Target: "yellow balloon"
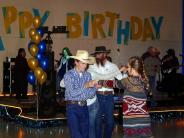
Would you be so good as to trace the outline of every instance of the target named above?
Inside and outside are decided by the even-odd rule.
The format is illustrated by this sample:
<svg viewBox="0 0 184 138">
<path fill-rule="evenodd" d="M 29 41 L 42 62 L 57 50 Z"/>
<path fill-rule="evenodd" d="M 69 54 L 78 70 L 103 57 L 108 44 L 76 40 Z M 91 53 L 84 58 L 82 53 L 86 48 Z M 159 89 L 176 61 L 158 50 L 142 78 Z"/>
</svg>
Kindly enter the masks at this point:
<svg viewBox="0 0 184 138">
<path fill-rule="evenodd" d="M 37 32 L 36 29 L 32 28 L 29 30 L 29 35 L 31 39 Z"/>
<path fill-rule="evenodd" d="M 39 27 L 41 23 L 41 18 L 38 16 L 37 16 L 33 18 L 33 25 L 36 29 L 39 28 Z"/>
<path fill-rule="evenodd" d="M 42 85 L 45 81 L 46 83 L 47 77 L 47 76 L 46 72 L 43 72 L 43 73 L 39 79 L 38 78 L 38 82 Z"/>
<path fill-rule="evenodd" d="M 41 40 L 41 37 L 39 33 L 35 33 L 37 34 L 34 34 L 32 38 L 31 37 L 32 41 L 36 44 L 39 44 Z"/>
<path fill-rule="evenodd" d="M 38 67 L 34 70 L 34 74 L 36 77 L 38 81 L 41 77 L 44 71 L 43 72 L 42 68 Z"/>
<path fill-rule="evenodd" d="M 34 58 L 29 58 L 28 61 L 28 65 L 31 70 L 35 70 L 35 69 L 38 65 L 38 60 Z"/>
<path fill-rule="evenodd" d="M 36 44 L 32 44 L 29 49 L 30 54 L 34 57 L 37 55 L 38 51 L 39 50 L 37 45 Z"/>
</svg>

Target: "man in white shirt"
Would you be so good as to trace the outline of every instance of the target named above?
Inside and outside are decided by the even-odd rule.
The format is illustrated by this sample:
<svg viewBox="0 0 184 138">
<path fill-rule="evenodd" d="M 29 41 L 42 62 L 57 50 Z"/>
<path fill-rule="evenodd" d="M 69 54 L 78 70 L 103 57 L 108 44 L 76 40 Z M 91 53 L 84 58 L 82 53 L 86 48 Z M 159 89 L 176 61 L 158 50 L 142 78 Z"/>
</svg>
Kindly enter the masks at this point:
<svg viewBox="0 0 184 138">
<path fill-rule="evenodd" d="M 106 47 L 102 46 L 98 46 L 97 48 L 96 46 L 95 53 L 92 54 L 94 54 L 96 59 L 96 63 L 92 65 L 89 66 L 88 72 L 90 72 L 93 80 L 99 80 L 99 81 L 103 87 L 98 89 L 96 93 L 98 94 L 93 98 L 87 100 L 87 102 L 89 113 L 90 132 L 89 132 L 92 136 L 89 138 L 101 138 L 105 136 L 105 138 L 111 138 L 114 125 L 113 111 L 114 109 L 113 99 L 113 95 L 114 91 L 113 90 L 114 84 L 114 80 L 115 78 L 119 80 L 123 79 L 124 78 L 128 76 L 123 76 L 116 65 L 112 63 L 107 60 L 107 55 L 110 51 L 111 50 L 106 50 Z M 105 123 L 104 130 L 103 132 L 102 121 L 102 115 L 104 115 L 104 121 Z M 104 134 L 101 133 L 104 132 Z"/>
</svg>

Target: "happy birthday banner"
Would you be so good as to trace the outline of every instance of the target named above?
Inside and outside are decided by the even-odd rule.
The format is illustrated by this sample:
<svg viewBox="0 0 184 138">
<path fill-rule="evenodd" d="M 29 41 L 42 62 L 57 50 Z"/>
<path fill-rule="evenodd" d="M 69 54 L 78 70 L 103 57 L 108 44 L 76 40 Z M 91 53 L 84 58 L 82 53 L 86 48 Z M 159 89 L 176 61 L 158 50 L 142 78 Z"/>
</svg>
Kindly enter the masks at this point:
<svg viewBox="0 0 184 138">
<path fill-rule="evenodd" d="M 90 14 L 90 12 L 86 11 L 84 13 L 84 19 L 82 23 L 82 15 L 81 15 L 77 13 L 68 13 L 67 16 L 67 23 L 68 29 L 70 33 L 68 35 L 69 38 L 79 38 L 82 36 L 86 37 L 89 36 L 89 29 L 91 26 L 91 33 L 92 39 L 111 37 L 115 38 L 114 37 L 114 32 L 118 33 L 117 34 L 117 44 L 121 45 L 123 43 L 124 45 L 128 45 L 128 41 L 131 40 L 139 40 L 144 41 L 151 40 L 160 39 L 160 34 L 161 26 L 163 22 L 163 16 L 155 17 L 154 16 L 143 18 L 135 16 L 131 16 L 129 20 L 130 21 L 123 20 L 120 18 L 120 14 L 111 12 L 106 12 L 102 14 Z M 103 29 L 106 23 L 107 25 L 108 23 L 108 29 Z M 117 28 L 115 28 L 115 24 L 117 24 Z M 122 40 L 123 36 L 125 38 Z"/>
<path fill-rule="evenodd" d="M 28 11 L 18 11 L 18 9 L 16 7 L 12 6 L 5 6 L 7 7 L 2 7 L 3 20 L 0 20 L 1 21 L 2 21 L 4 26 L 0 26 L 0 27 L 4 28 L 6 34 L 10 34 L 9 35 L 11 38 L 12 29 L 11 25 L 16 22 L 18 22 L 19 34 L 20 38 L 25 38 L 26 35 L 25 35 L 28 30 L 28 28 L 30 28 L 32 24 L 34 16 L 40 16 L 41 18 L 41 25 L 42 27 L 45 23 L 50 13 L 49 11 L 45 11 L 42 16 L 40 13 L 40 10 L 35 8 L 32 9 L 32 12 Z M 4 44 L 3 43 L 3 39 L 0 33 L 0 51 L 5 50 Z"/>
<path fill-rule="evenodd" d="M 68 26 L 69 33 L 67 37 L 69 39 L 77 39 L 81 38 L 88 39 L 102 39 L 109 38 L 116 39 L 116 43 L 119 45 L 128 45 L 129 40 L 138 40 L 142 41 L 153 40 L 159 40 L 163 22 L 165 17 L 161 16 L 155 17 L 156 16 L 144 17 L 132 16 L 127 20 L 121 19 L 120 13 L 109 12 L 109 11 L 102 13 L 91 13 L 88 11 L 84 11 L 83 14 L 72 12 L 68 12 L 66 15 L 66 23 L 62 23 Z M 27 33 L 32 24 L 33 19 L 36 15 L 41 17 L 41 27 L 46 23 L 48 18 L 53 18 L 51 17 L 55 15 L 50 16 L 51 11 L 47 10 L 45 12 L 41 13 L 39 9 L 33 8 L 31 12 L 26 10 L 24 11 L 19 11 L 15 6 L 10 6 L 2 7 L 3 18 L 0 22 L 4 25 L 0 26 L 0 27 L 4 29 L 6 34 L 8 34 L 11 38 L 12 28 L 12 24 L 18 21 L 18 27 L 19 32 L 18 33 L 20 38 L 25 38 L 28 33 Z M 5 50 L 5 46 L 3 44 L 3 39 L 0 33 L 0 51 Z"/>
</svg>

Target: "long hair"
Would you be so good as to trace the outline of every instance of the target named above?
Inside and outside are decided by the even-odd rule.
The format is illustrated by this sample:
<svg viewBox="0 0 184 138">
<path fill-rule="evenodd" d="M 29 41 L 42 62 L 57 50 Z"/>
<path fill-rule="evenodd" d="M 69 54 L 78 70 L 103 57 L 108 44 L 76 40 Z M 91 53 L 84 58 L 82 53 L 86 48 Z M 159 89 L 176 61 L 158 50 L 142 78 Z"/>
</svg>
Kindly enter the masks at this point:
<svg viewBox="0 0 184 138">
<path fill-rule="evenodd" d="M 72 55 L 68 47 L 64 47 L 62 50 L 62 55 L 64 55 L 64 50 L 67 52 L 68 56 L 72 56 Z"/>
<path fill-rule="evenodd" d="M 149 81 L 145 71 L 143 60 L 139 57 L 137 56 L 136 56 L 129 58 L 129 61 L 128 62 L 131 68 L 135 69 L 141 76 L 142 79 L 144 83 L 145 89 L 148 90 L 149 88 Z"/>
</svg>

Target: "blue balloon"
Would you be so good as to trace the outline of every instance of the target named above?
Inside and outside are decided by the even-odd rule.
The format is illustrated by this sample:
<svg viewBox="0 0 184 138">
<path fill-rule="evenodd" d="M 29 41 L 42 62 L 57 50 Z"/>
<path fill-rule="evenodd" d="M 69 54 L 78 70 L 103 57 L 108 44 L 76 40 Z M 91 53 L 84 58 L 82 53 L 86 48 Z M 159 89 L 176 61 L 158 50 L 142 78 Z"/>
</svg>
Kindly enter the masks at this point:
<svg viewBox="0 0 184 138">
<path fill-rule="evenodd" d="M 41 28 L 37 28 L 39 29 L 37 30 L 41 37 L 43 37 L 44 33 L 42 29 Z"/>
<path fill-rule="evenodd" d="M 44 53 L 46 50 L 46 44 L 44 40 L 42 40 L 39 44 L 38 46 L 39 50 L 38 52 L 40 53 Z"/>
<path fill-rule="evenodd" d="M 30 71 L 28 74 L 27 78 L 29 83 L 33 85 L 34 83 L 35 85 L 36 79 L 36 78 L 34 74 L 34 72 Z"/>
<path fill-rule="evenodd" d="M 35 43 L 31 41 L 28 43 L 28 48 L 29 50 L 32 45 L 33 44 Z"/>
<path fill-rule="evenodd" d="M 43 57 L 42 53 L 38 53 L 36 56 L 37 60 L 40 62 Z"/>
<path fill-rule="evenodd" d="M 43 57 L 40 61 L 41 62 L 39 62 L 41 67 L 43 70 L 47 70 L 48 68 L 48 58 L 47 57 Z"/>
</svg>

